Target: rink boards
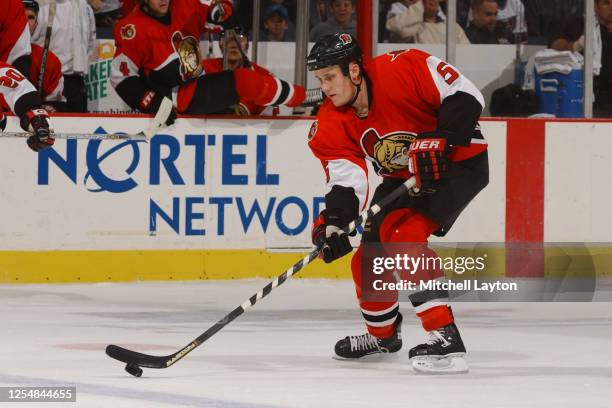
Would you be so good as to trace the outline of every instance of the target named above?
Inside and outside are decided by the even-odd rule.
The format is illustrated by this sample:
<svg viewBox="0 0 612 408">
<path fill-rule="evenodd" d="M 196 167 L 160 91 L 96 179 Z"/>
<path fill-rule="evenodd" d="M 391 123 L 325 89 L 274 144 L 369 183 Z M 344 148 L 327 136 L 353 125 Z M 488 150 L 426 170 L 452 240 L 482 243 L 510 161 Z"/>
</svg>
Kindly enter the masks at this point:
<svg viewBox="0 0 612 408">
<path fill-rule="evenodd" d="M 148 142 L 57 140 L 54 148 L 38 155 L 30 153 L 23 140 L 0 138 L 2 175 L 0 234 L 0 282 L 52 282 L 211 279 L 275 276 L 299 259 L 299 254 L 310 250 L 310 224 L 324 206 L 325 182 L 322 166 L 310 153 L 306 140 L 313 119 L 219 119 L 183 118 Z M 612 220 L 607 210 L 611 197 L 607 181 L 612 169 L 612 123 L 603 121 L 557 121 L 513 119 L 482 121 L 483 132 L 489 144 L 490 185 L 473 201 L 443 242 L 479 242 L 498 255 L 490 273 L 504 276 L 510 263 L 503 250 L 504 242 L 587 242 L 601 252 L 602 242 L 609 242 Z M 54 117 L 57 132 L 138 132 L 147 126 L 147 118 L 122 116 Z M 349 278 L 348 257 L 329 266 L 316 261 L 300 276 Z M 378 176 L 370 173 L 371 191 L 377 186 Z M 10 118 L 9 130 L 17 130 L 16 118 Z M 609 274 L 602 260 L 597 273 Z"/>
</svg>

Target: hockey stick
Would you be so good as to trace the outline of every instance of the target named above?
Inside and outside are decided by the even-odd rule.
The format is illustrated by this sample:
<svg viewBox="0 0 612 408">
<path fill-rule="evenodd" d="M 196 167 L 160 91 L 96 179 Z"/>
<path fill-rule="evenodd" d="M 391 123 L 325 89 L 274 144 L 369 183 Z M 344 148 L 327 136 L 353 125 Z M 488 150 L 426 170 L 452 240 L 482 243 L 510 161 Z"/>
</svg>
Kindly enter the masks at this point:
<svg viewBox="0 0 612 408">
<path fill-rule="evenodd" d="M 249 59 L 244 52 L 234 29 L 228 29 L 224 31 L 225 42 L 223 56 L 223 70 L 229 70 L 229 53 L 227 48 L 230 41 L 234 41 L 238 49 L 242 59 L 242 64 L 244 68 L 251 68 L 252 65 Z M 239 103 L 232 106 L 235 115 L 240 115 L 241 108 L 241 104 Z"/>
<path fill-rule="evenodd" d="M 162 101 L 158 110 L 155 116 L 152 120 L 148 128 L 136 134 L 123 134 L 119 133 L 103 134 L 77 133 L 54 133 L 53 137 L 56 139 L 75 139 L 98 140 L 129 140 L 146 141 L 155 135 L 157 131 L 166 126 L 165 123 L 173 108 L 172 101 L 166 97 Z M 0 137 L 17 138 L 27 138 L 33 135 L 29 132 L 0 132 Z"/>
<path fill-rule="evenodd" d="M 147 139 L 143 132 L 136 134 L 120 134 L 116 133 L 108 134 L 74 133 L 53 133 L 53 139 L 73 139 L 96 140 L 131 140 L 146 141 Z M 27 138 L 33 135 L 29 132 L 0 132 L 0 137 L 9 138 Z"/>
<path fill-rule="evenodd" d="M 46 69 L 47 57 L 50 45 L 50 41 L 52 33 L 52 28 L 54 19 L 56 12 L 56 0 L 51 0 L 49 4 L 49 11 L 46 31 L 45 35 L 44 44 L 41 61 L 41 65 L 37 83 L 38 87 L 37 89 L 42 93 L 43 88 L 43 84 L 44 74 Z"/>
<path fill-rule="evenodd" d="M 164 356 L 155 356 L 137 352 L 114 345 L 107 346 L 106 354 L 112 358 L 127 364 L 125 370 L 132 375 L 138 377 L 142 375 L 142 367 L 161 369 L 166 368 L 174 364 L 222 329 L 261 299 L 265 297 L 275 288 L 284 282 L 318 257 L 322 248 L 318 247 L 264 287 L 264 288 L 237 307 L 187 345 L 175 353 Z M 384 208 L 415 186 L 416 181 L 413 176 L 377 203 L 361 213 L 358 218 L 342 229 L 345 233 L 349 233 L 364 222 L 368 218 L 378 213 Z"/>
</svg>

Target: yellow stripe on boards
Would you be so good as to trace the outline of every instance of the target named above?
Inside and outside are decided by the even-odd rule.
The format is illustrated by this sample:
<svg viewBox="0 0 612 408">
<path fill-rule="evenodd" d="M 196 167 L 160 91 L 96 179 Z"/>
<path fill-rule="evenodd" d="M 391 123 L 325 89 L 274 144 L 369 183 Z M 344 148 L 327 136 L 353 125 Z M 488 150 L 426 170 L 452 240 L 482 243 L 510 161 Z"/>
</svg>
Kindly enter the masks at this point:
<svg viewBox="0 0 612 408">
<path fill-rule="evenodd" d="M 259 250 L 131 250 L 129 251 L 0 251 L 0 283 L 32 283 L 111 282 L 152 280 L 176 280 L 235 279 L 260 277 L 271 278 L 278 276 L 302 258 L 307 253 L 277 253 Z M 350 255 L 329 265 L 320 260 L 315 260 L 294 276 L 298 277 L 338 279 L 347 279 L 351 278 L 350 265 Z"/>
</svg>

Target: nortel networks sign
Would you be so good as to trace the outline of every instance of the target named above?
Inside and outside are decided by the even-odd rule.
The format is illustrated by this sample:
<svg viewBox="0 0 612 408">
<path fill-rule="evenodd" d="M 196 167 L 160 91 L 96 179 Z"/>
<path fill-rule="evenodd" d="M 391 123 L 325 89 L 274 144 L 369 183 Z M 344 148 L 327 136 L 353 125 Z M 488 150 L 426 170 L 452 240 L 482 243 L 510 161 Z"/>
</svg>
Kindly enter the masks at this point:
<svg viewBox="0 0 612 408">
<path fill-rule="evenodd" d="M 288 157 L 272 157 L 269 151 L 270 139 L 267 134 L 184 134 L 178 137 L 168 134 L 158 134 L 148 142 L 128 141 L 103 141 L 67 140 L 64 148 L 60 142 L 52 149 L 45 150 L 38 155 L 37 183 L 40 187 L 69 182 L 82 194 L 110 194 L 122 199 L 117 201 L 117 211 L 129 200 L 136 200 L 143 208 L 143 223 L 150 233 L 156 233 L 158 228 L 171 231 L 178 235 L 193 236 L 224 236 L 230 234 L 247 235 L 275 230 L 288 237 L 305 233 L 324 205 L 323 190 L 317 182 L 309 195 L 304 187 L 310 177 L 323 178 L 319 168 L 316 174 L 292 171 L 284 175 L 282 169 L 296 165 L 286 161 Z M 292 151 L 289 140 L 279 151 Z M 100 126 L 94 133 L 107 133 Z"/>
</svg>

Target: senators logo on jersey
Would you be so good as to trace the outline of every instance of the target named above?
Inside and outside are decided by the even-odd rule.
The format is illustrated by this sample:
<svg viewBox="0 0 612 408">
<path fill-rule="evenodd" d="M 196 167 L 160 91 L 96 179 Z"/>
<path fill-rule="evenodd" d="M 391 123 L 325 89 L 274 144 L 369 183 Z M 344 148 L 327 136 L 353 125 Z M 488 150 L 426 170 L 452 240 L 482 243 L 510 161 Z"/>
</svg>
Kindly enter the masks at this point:
<svg viewBox="0 0 612 408">
<path fill-rule="evenodd" d="M 172 40 L 173 46 L 179 57 L 180 65 L 180 73 L 184 82 L 197 77 L 202 73 L 202 67 L 200 63 L 201 55 L 198 41 L 192 36 L 183 37 L 182 32 L 177 31 L 172 34 Z"/>
<path fill-rule="evenodd" d="M 379 174 L 390 174 L 405 169 L 408 165 L 408 150 L 410 143 L 414 141 L 416 134 L 402 131 L 390 133 L 381 137 L 375 129 L 370 128 L 364 132 L 361 138 L 361 146 L 368 157 L 374 161 L 376 169 Z"/>
<path fill-rule="evenodd" d="M 318 121 L 315 121 L 311 126 L 310 130 L 308 134 L 308 141 L 311 141 L 314 137 L 315 136 L 318 129 Z"/>
<path fill-rule="evenodd" d="M 136 34 L 136 28 L 134 24 L 128 24 L 122 27 L 121 26 L 120 32 L 121 38 L 125 40 L 130 40 L 134 38 Z"/>
</svg>

